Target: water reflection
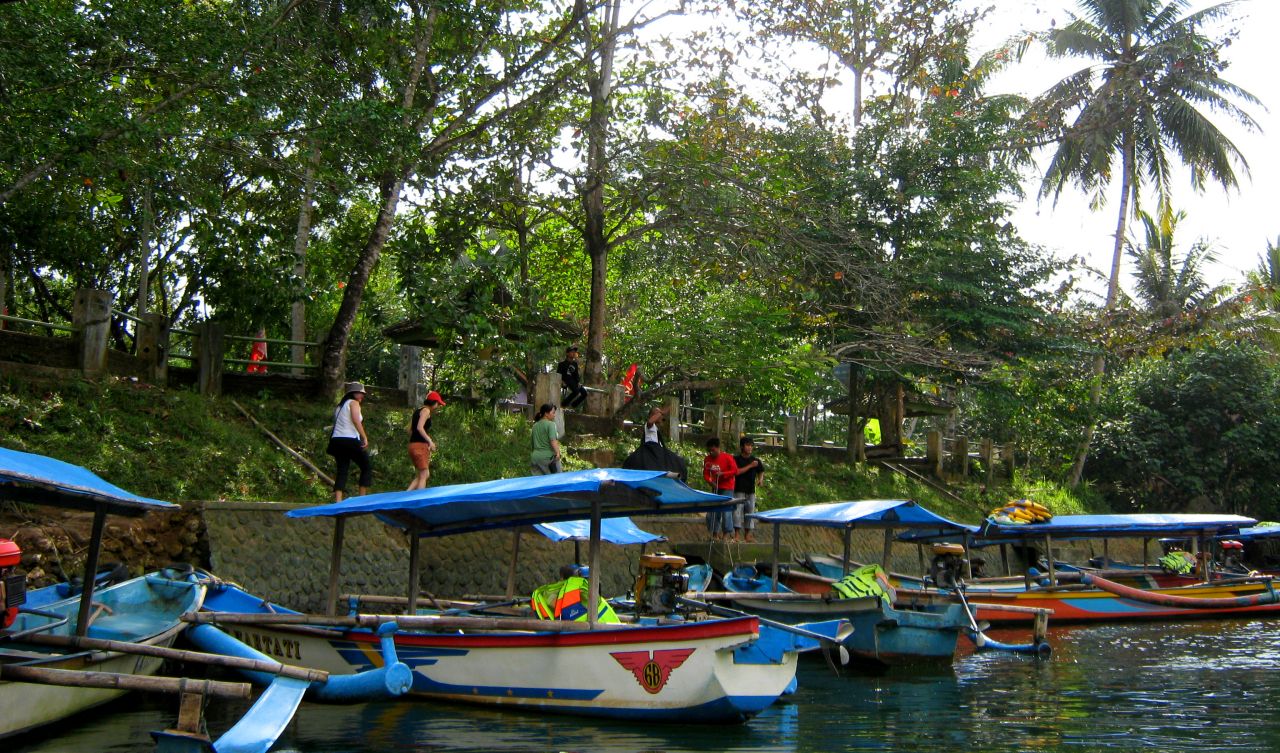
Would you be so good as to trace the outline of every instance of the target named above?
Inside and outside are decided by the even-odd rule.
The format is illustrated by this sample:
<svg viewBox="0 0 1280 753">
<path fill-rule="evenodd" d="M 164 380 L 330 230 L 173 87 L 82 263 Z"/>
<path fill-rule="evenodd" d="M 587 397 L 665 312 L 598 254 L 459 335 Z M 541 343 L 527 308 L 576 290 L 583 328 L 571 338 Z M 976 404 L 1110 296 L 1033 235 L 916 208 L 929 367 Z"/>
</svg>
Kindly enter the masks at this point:
<svg viewBox="0 0 1280 753">
<path fill-rule="evenodd" d="M 814 751 L 980 750 L 989 753 L 1032 751 L 1230 751 L 1275 749 L 1280 727 L 1272 708 L 1280 699 L 1280 622 L 1209 621 L 1174 625 L 1128 625 L 1054 628 L 1050 635 L 1056 654 L 1047 662 L 1021 656 L 967 653 L 958 658 L 953 671 L 834 676 L 821 661 L 802 664 L 800 692 L 747 725 L 735 727 L 677 726 L 614 723 L 423 703 L 381 703 L 347 707 L 305 706 L 277 749 L 305 753 L 536 751 L 807 753 Z M 147 751 L 151 745 L 148 731 L 173 723 L 177 703 L 163 697 L 116 703 L 77 721 L 63 737 L 23 738 L 8 751 Z M 233 724 L 238 710 L 214 704 L 208 722 L 215 734 Z M 1012 633 L 1000 639 L 1017 640 L 1022 636 Z"/>
</svg>

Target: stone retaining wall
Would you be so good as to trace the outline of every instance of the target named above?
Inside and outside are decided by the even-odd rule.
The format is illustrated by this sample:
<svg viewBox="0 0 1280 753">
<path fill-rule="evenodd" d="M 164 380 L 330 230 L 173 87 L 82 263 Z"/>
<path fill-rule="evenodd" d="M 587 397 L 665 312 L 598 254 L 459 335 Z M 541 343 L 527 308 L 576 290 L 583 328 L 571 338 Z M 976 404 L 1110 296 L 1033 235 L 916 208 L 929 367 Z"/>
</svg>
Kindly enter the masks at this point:
<svg viewBox="0 0 1280 753">
<path fill-rule="evenodd" d="M 293 506 L 277 503 L 212 502 L 201 505 L 212 572 L 270 600 L 304 611 L 324 611 L 334 522 L 326 518 L 289 519 L 283 513 Z M 515 538 L 512 530 L 423 539 L 421 589 L 444 598 L 471 594 L 505 594 Z M 340 592 L 403 596 L 407 589 L 408 543 L 403 533 L 367 516 L 347 520 Z M 741 562 L 771 550 L 771 525 L 757 530 L 757 546 L 710 545 L 701 516 L 637 518 L 640 528 L 669 537 L 668 542 L 648 546 L 646 552 L 679 550 L 688 556 L 705 551 L 707 562 Z M 538 586 L 558 579 L 559 566 L 574 561 L 574 543 L 554 543 L 526 527 L 521 534 L 515 593 L 525 596 Z M 601 556 L 602 590 L 607 596 L 622 595 L 633 587 L 641 547 L 621 547 L 605 544 Z M 782 528 L 782 559 L 806 552 L 840 555 L 842 544 L 838 530 L 789 526 Z M 852 559 L 862 562 L 880 562 L 884 540 L 880 531 L 854 531 Z M 920 574 L 922 558 L 916 546 L 895 543 L 892 552 L 892 570 Z M 1082 562 L 1102 552 L 1100 544 L 1054 548 L 1059 557 Z M 1141 558 L 1141 545 L 1113 543 L 1111 556 L 1135 561 Z M 987 560 L 987 575 L 1004 574 L 998 548 L 978 551 Z M 586 561 L 589 547 L 583 542 L 579 560 Z M 1013 573 L 1023 572 L 1020 562 L 1011 561 Z"/>
</svg>

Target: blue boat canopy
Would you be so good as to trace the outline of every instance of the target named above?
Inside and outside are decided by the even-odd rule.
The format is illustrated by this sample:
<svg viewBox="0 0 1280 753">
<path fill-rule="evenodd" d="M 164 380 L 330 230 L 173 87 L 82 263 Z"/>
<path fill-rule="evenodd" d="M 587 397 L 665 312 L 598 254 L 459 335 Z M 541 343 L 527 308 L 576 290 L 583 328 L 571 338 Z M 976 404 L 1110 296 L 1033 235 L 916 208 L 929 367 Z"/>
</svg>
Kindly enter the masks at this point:
<svg viewBox="0 0 1280 753">
<path fill-rule="evenodd" d="M 988 519 L 982 526 L 981 537 L 988 540 L 1015 540 L 1050 536 L 1054 538 L 1068 538 L 1192 536 L 1215 536 L 1228 533 L 1234 533 L 1257 524 L 1256 520 L 1244 516 L 1208 514 L 1114 514 L 1110 515 L 1069 515 L 1057 516 L 1045 523 L 1014 525 L 1000 525 Z"/>
<path fill-rule="evenodd" d="M 139 516 L 155 509 L 178 509 L 177 505 L 132 494 L 107 482 L 85 468 L 40 455 L 0 447 L 0 499 L 94 511 L 102 510 L 108 513 L 130 516 Z"/>
<path fill-rule="evenodd" d="M 638 545 L 666 541 L 666 537 L 639 529 L 629 517 L 602 519 L 601 540 L 615 545 Z M 553 523 L 540 523 L 533 526 L 538 532 L 555 542 L 571 541 L 590 541 L 590 520 L 573 520 Z"/>
<path fill-rule="evenodd" d="M 966 527 L 942 517 L 910 500 L 863 500 L 796 506 L 753 514 L 756 519 L 763 522 L 841 528 L 869 527 L 876 528 L 908 528 L 939 533 L 951 532 L 963 536 Z"/>
<path fill-rule="evenodd" d="M 374 514 L 386 523 L 426 537 L 581 519 L 590 515 L 593 504 L 599 503 L 603 519 L 635 515 L 679 514 L 728 508 L 734 503 L 731 497 L 695 490 L 664 472 L 606 468 L 376 494 L 351 498 L 338 503 L 290 510 L 289 517 L 335 517 Z"/>
<path fill-rule="evenodd" d="M 1280 523 L 1272 522 L 1264 522 L 1252 527 L 1244 528 L 1240 529 L 1237 533 L 1229 534 L 1223 534 L 1218 538 L 1227 538 L 1242 541 L 1257 541 L 1280 538 Z"/>
</svg>

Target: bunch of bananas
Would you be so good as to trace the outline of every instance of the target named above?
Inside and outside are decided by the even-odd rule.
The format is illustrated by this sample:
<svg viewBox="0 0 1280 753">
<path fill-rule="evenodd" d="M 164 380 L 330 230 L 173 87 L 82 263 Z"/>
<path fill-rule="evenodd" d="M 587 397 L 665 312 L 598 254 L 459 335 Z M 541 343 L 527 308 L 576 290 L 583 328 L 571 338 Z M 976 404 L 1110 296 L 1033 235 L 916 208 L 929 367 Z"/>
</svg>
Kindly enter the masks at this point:
<svg viewBox="0 0 1280 753">
<path fill-rule="evenodd" d="M 988 517 L 997 524 L 1006 525 L 1041 523 L 1050 521 L 1053 516 L 1045 506 L 1027 499 L 1019 499 L 993 509 L 989 512 Z"/>
</svg>

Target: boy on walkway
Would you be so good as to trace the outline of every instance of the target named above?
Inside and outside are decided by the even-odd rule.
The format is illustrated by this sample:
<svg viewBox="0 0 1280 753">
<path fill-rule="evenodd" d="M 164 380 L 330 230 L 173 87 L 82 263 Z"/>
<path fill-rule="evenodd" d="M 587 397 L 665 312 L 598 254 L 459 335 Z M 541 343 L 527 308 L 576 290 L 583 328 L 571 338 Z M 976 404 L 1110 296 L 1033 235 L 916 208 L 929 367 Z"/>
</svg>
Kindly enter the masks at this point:
<svg viewBox="0 0 1280 753">
<path fill-rule="evenodd" d="M 740 454 L 733 457 L 737 466 L 734 496 L 738 503 L 734 509 L 735 540 L 740 539 L 745 531 L 745 542 L 754 542 L 755 518 L 746 517 L 755 513 L 756 507 L 756 486 L 762 479 L 765 469 L 761 460 L 753 455 L 754 445 L 753 438 L 743 437 L 740 441 Z"/>
<path fill-rule="evenodd" d="M 737 468 L 733 456 L 721 451 L 719 438 L 713 437 L 706 441 L 707 454 L 704 458 L 704 478 L 710 486 L 712 491 L 733 497 L 737 474 Z M 734 527 L 733 509 L 706 512 L 706 520 L 711 540 L 724 540 L 733 535 Z"/>
</svg>

